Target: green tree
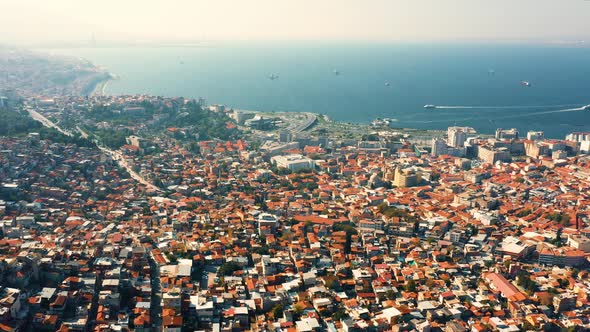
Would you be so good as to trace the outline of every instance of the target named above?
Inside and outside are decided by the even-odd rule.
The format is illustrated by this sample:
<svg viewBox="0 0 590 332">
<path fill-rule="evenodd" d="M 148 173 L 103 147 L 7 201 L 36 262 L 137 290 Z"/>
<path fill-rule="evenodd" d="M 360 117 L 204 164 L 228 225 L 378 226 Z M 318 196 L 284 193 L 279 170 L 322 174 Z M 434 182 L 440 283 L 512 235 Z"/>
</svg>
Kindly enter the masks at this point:
<svg viewBox="0 0 590 332">
<path fill-rule="evenodd" d="M 34 120 L 29 116 L 27 112 L 22 110 L 16 109 L 0 108 L 0 136 L 11 136 L 38 131 L 43 125 L 39 122 Z"/>
<path fill-rule="evenodd" d="M 328 289 L 334 290 L 339 289 L 340 285 L 338 278 L 339 277 L 337 277 L 333 275 L 329 275 L 329 276 L 324 277 L 325 285 Z"/>
<path fill-rule="evenodd" d="M 170 262 L 170 263 L 174 264 L 177 263 L 178 260 L 176 256 L 172 253 L 167 253 L 166 256 Z"/>
<path fill-rule="evenodd" d="M 274 319 L 276 320 L 283 316 L 283 306 L 279 304 L 277 304 L 271 309 L 271 313 L 272 313 Z"/>
<path fill-rule="evenodd" d="M 298 303 L 294 305 L 293 310 L 296 315 L 299 316 L 303 313 L 304 309 L 305 309 L 304 306 Z"/>
<path fill-rule="evenodd" d="M 347 318 L 348 316 L 348 315 L 345 309 L 340 307 L 336 311 L 332 316 L 332 317 L 335 321 L 339 321 Z"/>
<path fill-rule="evenodd" d="M 416 282 L 414 280 L 410 280 L 405 284 L 404 289 L 408 292 L 415 292 L 416 290 Z"/>
<path fill-rule="evenodd" d="M 222 264 L 218 272 L 219 277 L 220 276 L 228 276 L 232 275 L 235 271 L 238 271 L 242 269 L 241 266 L 234 262 L 227 262 L 223 264 Z"/>
</svg>

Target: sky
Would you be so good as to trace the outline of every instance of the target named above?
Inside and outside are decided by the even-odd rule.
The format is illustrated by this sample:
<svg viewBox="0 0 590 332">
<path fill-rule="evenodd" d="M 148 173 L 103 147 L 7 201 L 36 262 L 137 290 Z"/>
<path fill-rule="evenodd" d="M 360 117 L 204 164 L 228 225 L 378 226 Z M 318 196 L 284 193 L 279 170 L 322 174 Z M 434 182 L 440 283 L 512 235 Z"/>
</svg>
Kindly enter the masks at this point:
<svg viewBox="0 0 590 332">
<path fill-rule="evenodd" d="M 186 41 L 314 41 L 398 41 L 407 42 L 436 41 L 471 41 L 590 42 L 590 1 L 586 0 L 91 0 L 0 0 L 0 43 L 19 44 L 81 43 L 90 41 L 93 34 L 97 43 L 115 41 L 138 42 Z"/>
</svg>

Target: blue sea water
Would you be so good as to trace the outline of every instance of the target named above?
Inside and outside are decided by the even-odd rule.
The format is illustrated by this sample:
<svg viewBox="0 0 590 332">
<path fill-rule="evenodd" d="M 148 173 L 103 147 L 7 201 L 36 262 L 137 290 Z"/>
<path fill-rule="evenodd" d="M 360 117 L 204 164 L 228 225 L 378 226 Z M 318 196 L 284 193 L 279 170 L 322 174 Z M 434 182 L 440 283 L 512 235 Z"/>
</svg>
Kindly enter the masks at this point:
<svg viewBox="0 0 590 332">
<path fill-rule="evenodd" d="M 590 131 L 590 111 L 566 110 L 590 103 L 590 49 L 552 46 L 476 45 L 363 44 L 277 43 L 239 44 L 235 43 L 200 47 L 148 47 L 60 49 L 51 52 L 79 56 L 106 67 L 121 78 L 108 84 L 107 93 L 114 94 L 145 93 L 168 96 L 204 97 L 210 103 L 219 103 L 242 109 L 269 111 L 300 111 L 322 113 L 338 121 L 367 123 L 378 117 L 396 118 L 398 127 L 442 129 L 452 125 L 470 126 L 483 133 L 493 133 L 497 127 L 518 128 L 521 133 L 531 130 L 542 130 L 550 137 L 561 138 L 571 131 Z M 462 107 L 425 109 L 424 104 Z M 278 74 L 277 80 L 268 79 L 269 74 Z M 521 81 L 530 81 L 531 87 L 522 86 Z"/>
</svg>

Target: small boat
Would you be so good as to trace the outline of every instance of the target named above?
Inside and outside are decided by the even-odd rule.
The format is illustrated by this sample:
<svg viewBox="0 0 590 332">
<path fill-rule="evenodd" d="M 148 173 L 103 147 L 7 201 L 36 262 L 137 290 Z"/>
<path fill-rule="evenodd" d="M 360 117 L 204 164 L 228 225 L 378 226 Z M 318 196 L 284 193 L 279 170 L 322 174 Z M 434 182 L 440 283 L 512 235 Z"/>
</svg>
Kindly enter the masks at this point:
<svg viewBox="0 0 590 332">
<path fill-rule="evenodd" d="M 521 81 L 521 85 L 525 87 L 531 87 L 531 83 L 528 81 Z"/>
<path fill-rule="evenodd" d="M 340 74 L 341 73 L 337 70 L 333 70 L 334 75 L 339 76 Z"/>
<path fill-rule="evenodd" d="M 581 108 L 583 110 L 590 110 L 590 105 L 586 105 Z"/>
<path fill-rule="evenodd" d="M 273 80 L 275 80 L 279 78 L 279 76 L 275 74 L 270 74 L 268 77 L 268 79 Z"/>
<path fill-rule="evenodd" d="M 371 126 L 376 127 L 391 127 L 391 126 L 394 122 L 398 122 L 398 120 L 396 119 L 387 118 L 381 119 L 382 118 L 378 118 L 371 122 Z"/>
<path fill-rule="evenodd" d="M 425 107 L 423 108 L 430 109 L 435 109 L 436 107 L 436 105 L 428 104 L 423 106 Z"/>
<path fill-rule="evenodd" d="M 385 85 L 387 87 L 391 86 L 392 85 L 388 82 L 386 82 Z"/>
</svg>

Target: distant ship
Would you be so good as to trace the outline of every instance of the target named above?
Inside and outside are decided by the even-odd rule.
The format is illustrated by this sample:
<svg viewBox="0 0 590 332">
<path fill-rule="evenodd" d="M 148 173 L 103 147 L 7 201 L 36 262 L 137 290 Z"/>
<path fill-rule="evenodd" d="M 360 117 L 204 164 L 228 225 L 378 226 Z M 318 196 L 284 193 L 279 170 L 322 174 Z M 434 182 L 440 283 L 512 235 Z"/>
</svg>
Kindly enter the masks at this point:
<svg viewBox="0 0 590 332">
<path fill-rule="evenodd" d="M 387 118 L 382 119 L 378 118 L 371 122 L 371 126 L 376 127 L 390 127 L 392 126 L 394 122 L 398 122 L 398 120 L 397 119 Z"/>
<path fill-rule="evenodd" d="M 423 106 L 425 107 L 423 108 L 430 109 L 435 109 L 436 107 L 436 105 L 428 104 Z"/>
<path fill-rule="evenodd" d="M 333 70 L 334 75 L 339 76 L 340 74 L 341 73 L 337 70 Z"/>
<path fill-rule="evenodd" d="M 388 87 L 392 85 L 388 82 L 386 82 L 385 85 L 386 86 Z"/>
<path fill-rule="evenodd" d="M 531 85 L 532 84 L 528 81 L 521 81 L 521 85 L 526 87 L 530 87 Z"/>
<path fill-rule="evenodd" d="M 268 77 L 268 79 L 273 80 L 275 80 L 279 78 L 279 76 L 275 74 L 270 74 Z"/>
</svg>

